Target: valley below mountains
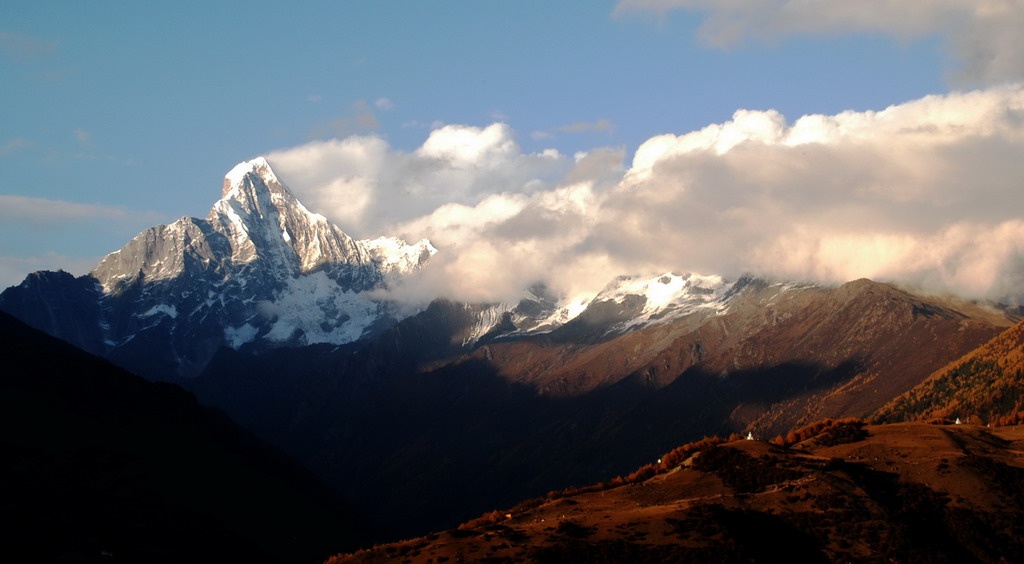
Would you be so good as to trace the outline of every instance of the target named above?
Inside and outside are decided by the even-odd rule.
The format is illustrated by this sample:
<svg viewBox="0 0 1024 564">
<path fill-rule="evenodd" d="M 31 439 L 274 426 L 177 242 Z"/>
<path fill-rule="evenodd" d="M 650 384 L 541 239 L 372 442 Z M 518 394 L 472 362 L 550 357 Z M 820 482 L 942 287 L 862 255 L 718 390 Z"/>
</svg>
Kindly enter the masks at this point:
<svg viewBox="0 0 1024 564">
<path fill-rule="evenodd" d="M 151 381 L 175 383 L 306 468 L 376 527 L 376 538 L 396 539 L 446 530 L 483 514 L 558 490 L 604 482 L 633 472 L 682 444 L 737 433 L 766 440 L 827 418 L 863 418 L 894 423 L 939 417 L 988 422 L 1020 412 L 1020 310 L 925 293 L 864 279 L 832 287 L 808 282 L 670 272 L 651 277 L 622 275 L 593 296 L 558 296 L 538 282 L 515 303 L 464 303 L 440 298 L 414 311 L 388 300 L 388 289 L 414 281 L 440 250 L 425 240 L 412 243 L 389 237 L 359 241 L 302 205 L 262 158 L 233 168 L 208 216 L 151 228 L 102 260 L 87 276 L 41 271 L 0 294 L 0 308 L 26 324 Z M 904 519 L 899 538 L 885 540 L 893 549 L 924 550 L 908 512 L 941 506 L 940 529 L 964 519 L 972 532 L 999 522 L 991 541 L 1016 533 L 1002 509 L 976 513 L 970 504 L 997 507 L 989 486 L 960 491 L 936 469 L 940 459 L 962 461 L 975 482 L 994 463 L 1018 489 L 1017 431 L 919 425 L 868 427 L 868 438 L 843 446 L 768 444 L 759 439 L 715 447 L 746 465 L 765 460 L 792 472 L 754 492 L 739 491 L 713 469 L 677 467 L 628 486 L 537 503 L 490 529 L 479 526 L 417 542 L 421 555 L 511 555 L 497 544 L 528 545 L 539 537 L 562 539 L 530 557 L 569 555 L 593 538 L 619 558 L 633 556 L 639 537 L 664 537 L 700 553 L 733 538 L 742 560 L 747 530 L 759 529 L 812 546 L 817 558 L 861 558 L 878 520 Z M 826 530 L 862 507 L 870 507 L 858 540 L 845 547 Z M 890 506 L 881 498 L 907 490 L 922 507 Z M 360 556 L 386 560 L 414 550 L 407 544 Z M 765 508 L 783 499 L 794 519 L 771 517 Z M 811 509 L 824 511 L 834 520 L 805 528 Z M 978 556 L 977 549 L 958 538 L 955 550 Z M 641 555 L 679 556 L 663 546 Z M 923 448 L 941 442 L 942 456 Z M 968 455 L 989 457 L 975 466 Z"/>
</svg>

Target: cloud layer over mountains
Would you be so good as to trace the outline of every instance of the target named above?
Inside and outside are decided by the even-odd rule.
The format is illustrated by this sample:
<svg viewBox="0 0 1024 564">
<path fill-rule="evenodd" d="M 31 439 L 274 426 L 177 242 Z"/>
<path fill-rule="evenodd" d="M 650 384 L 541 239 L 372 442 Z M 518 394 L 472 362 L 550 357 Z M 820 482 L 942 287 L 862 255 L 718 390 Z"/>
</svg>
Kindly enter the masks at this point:
<svg viewBox="0 0 1024 564">
<path fill-rule="evenodd" d="M 528 285 L 542 281 L 562 296 L 592 295 L 617 275 L 689 271 L 736 276 L 747 271 L 771 277 L 839 283 L 861 277 L 912 284 L 939 291 L 1019 303 L 1024 297 L 1024 189 L 1024 86 L 1024 45 L 1024 0 L 867 0 L 863 2 L 772 0 L 725 2 L 714 0 L 620 0 L 614 14 L 665 14 L 678 9 L 697 13 L 703 18 L 697 40 L 723 49 L 751 42 L 777 42 L 796 35 L 878 34 L 905 40 L 939 37 L 949 52 L 952 84 L 989 86 L 982 90 L 927 97 L 876 111 L 785 117 L 774 111 L 738 110 L 730 121 L 687 133 L 653 136 L 630 155 L 620 148 L 602 148 L 570 156 L 555 152 L 523 153 L 509 127 L 499 122 L 484 128 L 451 125 L 435 130 L 418 150 L 403 153 L 375 136 L 316 143 L 270 154 L 270 160 L 308 203 L 359 236 L 396 233 L 412 240 L 428 236 L 441 251 L 430 268 L 396 294 L 414 302 L 441 296 L 467 300 L 515 300 Z"/>
<path fill-rule="evenodd" d="M 484 128 L 450 125 L 437 129 L 413 152 L 398 151 L 379 137 L 350 137 L 344 140 L 320 141 L 268 154 L 269 162 L 308 207 L 326 215 L 355 236 L 400 235 L 410 240 L 429 237 L 441 251 L 415 281 L 395 290 L 397 297 L 415 302 L 443 296 L 472 301 L 515 300 L 529 284 L 544 282 L 557 293 L 570 296 L 597 292 L 616 275 L 689 271 L 736 276 L 746 271 L 787 279 L 809 279 L 838 283 L 861 277 L 918 284 L 973 297 L 1017 300 L 1024 297 L 1024 189 L 1024 87 L 1014 85 L 920 99 L 878 111 L 803 116 L 791 122 L 775 111 L 737 111 L 732 120 L 680 135 L 658 135 L 640 145 L 628 166 L 622 149 L 602 148 L 570 156 L 555 152 L 523 153 L 509 127 L 499 122 Z"/>
</svg>

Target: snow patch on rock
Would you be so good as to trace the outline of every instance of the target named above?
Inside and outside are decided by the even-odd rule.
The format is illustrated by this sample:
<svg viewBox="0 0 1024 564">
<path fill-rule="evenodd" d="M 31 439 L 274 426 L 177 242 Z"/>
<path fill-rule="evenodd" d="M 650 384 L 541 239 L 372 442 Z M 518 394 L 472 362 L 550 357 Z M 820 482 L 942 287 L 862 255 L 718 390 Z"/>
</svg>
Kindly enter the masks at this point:
<svg viewBox="0 0 1024 564">
<path fill-rule="evenodd" d="M 264 336 L 268 340 L 281 343 L 295 340 L 303 344 L 327 343 L 342 344 L 358 340 L 369 327 L 382 316 L 381 306 L 357 293 L 343 289 L 323 272 L 295 277 L 273 301 L 267 301 L 260 304 L 263 314 L 274 318 L 271 330 Z"/>
<path fill-rule="evenodd" d="M 143 318 L 150 317 L 159 314 L 167 315 L 173 319 L 177 317 L 178 313 L 176 307 L 173 305 L 163 304 L 159 304 L 154 306 L 145 312 L 138 314 L 138 317 Z"/>
<path fill-rule="evenodd" d="M 242 345 L 254 341 L 258 332 L 258 328 L 248 323 L 238 327 L 233 327 L 229 326 L 224 328 L 224 338 L 228 346 L 237 351 Z"/>
</svg>

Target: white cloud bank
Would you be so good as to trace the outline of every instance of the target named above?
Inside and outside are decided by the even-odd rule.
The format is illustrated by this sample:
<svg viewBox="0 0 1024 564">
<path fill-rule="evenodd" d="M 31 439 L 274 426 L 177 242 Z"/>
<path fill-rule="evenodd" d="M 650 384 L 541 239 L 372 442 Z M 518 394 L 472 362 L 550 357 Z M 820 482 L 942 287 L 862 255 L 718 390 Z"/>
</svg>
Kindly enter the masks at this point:
<svg viewBox="0 0 1024 564">
<path fill-rule="evenodd" d="M 515 300 L 528 285 L 542 281 L 555 291 L 570 296 L 599 290 L 616 275 L 691 271 L 736 276 L 747 271 L 775 277 L 840 283 L 861 277 L 918 284 L 971 297 L 1018 300 L 1024 297 L 1024 86 L 1006 86 L 979 91 L 927 97 L 878 111 L 804 116 L 791 123 L 775 111 L 737 111 L 731 121 L 681 135 L 660 135 L 640 145 L 628 170 L 622 150 L 600 149 L 570 157 L 553 152 L 523 153 L 503 123 L 483 128 L 447 126 L 435 130 L 415 152 L 399 152 L 377 137 L 357 137 L 311 144 L 270 154 L 271 163 L 302 200 L 357 236 L 395 234 L 414 240 L 428 236 L 441 251 L 416 280 L 397 290 L 395 296 L 416 302 L 440 296 L 473 301 Z"/>
<path fill-rule="evenodd" d="M 648 12 L 660 14 L 679 9 L 708 14 L 698 33 L 699 40 L 716 47 L 728 47 L 748 40 L 763 41 L 799 34 L 816 34 L 883 33 L 907 39 L 936 35 L 944 37 L 951 57 L 961 64 L 954 77 L 959 84 L 989 84 L 1024 79 L 1024 22 L 1024 0 L 746 0 L 619 0 L 615 13 Z"/>
<path fill-rule="evenodd" d="M 393 150 L 383 138 L 375 136 L 353 136 L 339 140 L 315 141 L 295 148 L 273 152 L 267 155 L 276 172 L 285 179 L 307 206 L 333 219 L 349 233 L 357 237 L 368 237 L 392 232 L 399 223 L 415 219 L 445 204 L 477 205 L 491 194 L 509 191 L 522 194 L 539 190 L 561 177 L 572 167 L 572 160 L 552 150 L 534 154 L 522 154 L 509 127 L 501 122 L 483 128 L 453 125 L 437 126 L 420 148 L 411 153 Z"/>
</svg>

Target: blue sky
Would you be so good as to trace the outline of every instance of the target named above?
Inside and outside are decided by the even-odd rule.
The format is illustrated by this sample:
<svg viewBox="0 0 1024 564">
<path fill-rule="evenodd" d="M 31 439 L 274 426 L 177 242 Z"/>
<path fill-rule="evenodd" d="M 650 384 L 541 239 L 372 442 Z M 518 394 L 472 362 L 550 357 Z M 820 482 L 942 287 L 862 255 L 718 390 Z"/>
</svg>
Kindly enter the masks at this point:
<svg viewBox="0 0 1024 564">
<path fill-rule="evenodd" d="M 390 152 L 412 153 L 441 125 L 485 126 L 503 122 L 523 155 L 553 148 L 564 156 L 605 146 L 621 152 L 626 167 L 640 144 L 661 133 L 682 134 L 731 120 L 736 109 L 777 110 L 791 122 L 803 115 L 878 110 L 934 94 L 1013 81 L 1015 70 L 956 74 L 971 62 L 957 42 L 972 35 L 942 1 L 934 12 L 886 14 L 887 1 L 871 0 L 879 9 L 872 17 L 812 14 L 810 22 L 757 12 L 738 13 L 710 0 L 629 2 L 361 2 L 80 2 L 8 1 L 0 5 L 0 193 L 9 211 L 0 213 L 1 283 L 14 283 L 30 270 L 62 266 L 79 273 L 146 227 L 185 215 L 203 216 L 218 197 L 222 175 L 240 160 L 325 140 L 369 135 L 385 141 Z M 765 5 L 780 11 L 788 2 L 768 0 Z"/>
</svg>

